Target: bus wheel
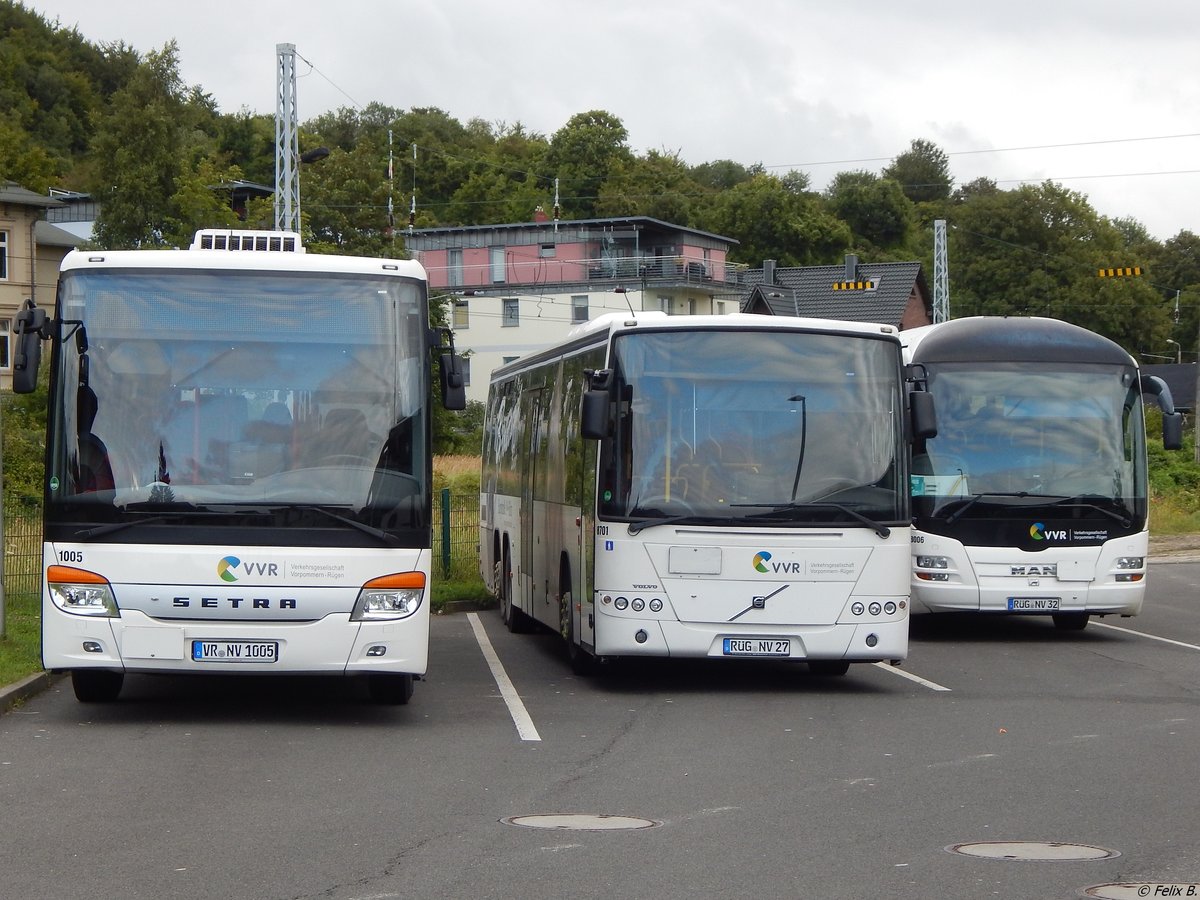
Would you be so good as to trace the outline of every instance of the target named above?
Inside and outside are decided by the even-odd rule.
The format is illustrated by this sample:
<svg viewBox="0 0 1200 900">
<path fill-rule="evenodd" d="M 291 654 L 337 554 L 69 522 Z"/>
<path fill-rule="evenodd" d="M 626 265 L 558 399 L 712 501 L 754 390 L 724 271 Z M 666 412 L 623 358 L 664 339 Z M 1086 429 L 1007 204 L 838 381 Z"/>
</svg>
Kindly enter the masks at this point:
<svg viewBox="0 0 1200 900">
<path fill-rule="evenodd" d="M 568 591 L 560 595 L 560 633 L 564 639 L 567 659 L 573 673 L 582 676 L 594 674 L 596 659 L 573 640 L 573 603 L 572 594 Z"/>
<path fill-rule="evenodd" d="M 522 611 L 514 607 L 512 601 L 512 576 L 507 557 L 505 557 L 502 564 L 501 576 L 499 580 L 499 605 L 502 621 L 510 633 L 524 633 L 528 630 L 526 616 Z"/>
<path fill-rule="evenodd" d="M 89 703 L 102 703 L 115 701 L 122 689 L 124 673 L 104 670 L 88 669 L 76 669 L 71 672 L 73 690 L 78 701 Z"/>
<path fill-rule="evenodd" d="M 412 674 L 375 673 L 368 676 L 368 688 L 371 699 L 376 703 L 388 705 L 403 705 L 408 703 L 413 693 L 414 681 Z"/>
<path fill-rule="evenodd" d="M 807 664 L 811 674 L 819 676 L 840 676 L 845 675 L 848 671 L 850 664 L 848 660 L 809 660 Z"/>
<path fill-rule="evenodd" d="M 1063 613 L 1053 615 L 1053 620 L 1055 625 L 1059 630 L 1070 631 L 1079 631 L 1084 629 L 1087 625 L 1091 615 L 1087 613 Z"/>
</svg>

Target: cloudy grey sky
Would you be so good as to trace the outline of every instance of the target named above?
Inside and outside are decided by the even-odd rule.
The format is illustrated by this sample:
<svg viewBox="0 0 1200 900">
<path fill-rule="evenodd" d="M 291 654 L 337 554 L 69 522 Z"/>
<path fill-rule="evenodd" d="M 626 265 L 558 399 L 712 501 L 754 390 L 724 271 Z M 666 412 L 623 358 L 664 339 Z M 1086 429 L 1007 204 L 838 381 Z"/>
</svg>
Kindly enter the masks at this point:
<svg viewBox="0 0 1200 900">
<path fill-rule="evenodd" d="M 275 113 L 276 44 L 293 43 L 298 53 L 297 103 L 302 121 L 330 109 L 379 102 L 400 108 L 435 105 L 464 122 L 476 116 L 552 136 L 574 113 L 604 108 L 625 122 L 634 151 L 677 151 L 689 164 L 721 159 L 807 172 L 818 189 L 840 170 L 878 171 L 919 137 L 946 150 L 956 183 L 989 176 L 1005 188 L 1050 179 L 1085 195 L 1102 215 L 1139 219 L 1159 240 L 1200 228 L 1200 7 L 1194 0 L 1008 0 L 1004 3 L 963 0 L 748 0 L 720 3 L 709 0 L 562 0 L 514 4 L 483 0 L 359 0 L 182 3 L 174 0 L 25 0 L 25 5 L 97 42 L 124 41 L 143 53 L 177 40 L 183 79 L 211 93 L 223 112 Z"/>
</svg>

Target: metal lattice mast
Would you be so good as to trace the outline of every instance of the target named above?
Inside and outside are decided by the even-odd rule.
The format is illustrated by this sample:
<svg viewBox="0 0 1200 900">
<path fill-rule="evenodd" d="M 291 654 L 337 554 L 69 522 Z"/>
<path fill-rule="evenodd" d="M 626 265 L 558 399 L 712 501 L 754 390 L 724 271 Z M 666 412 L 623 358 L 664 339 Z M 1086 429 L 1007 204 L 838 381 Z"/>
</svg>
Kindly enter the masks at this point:
<svg viewBox="0 0 1200 900">
<path fill-rule="evenodd" d="M 277 57 L 277 101 L 275 121 L 276 175 L 274 199 L 275 225 L 276 230 L 299 232 L 300 222 L 298 128 L 298 117 L 296 99 L 295 44 L 282 43 L 276 45 Z"/>
<path fill-rule="evenodd" d="M 933 323 L 949 321 L 949 311 L 948 263 L 946 232 L 946 221 L 939 219 L 934 222 L 933 285 Z"/>
</svg>

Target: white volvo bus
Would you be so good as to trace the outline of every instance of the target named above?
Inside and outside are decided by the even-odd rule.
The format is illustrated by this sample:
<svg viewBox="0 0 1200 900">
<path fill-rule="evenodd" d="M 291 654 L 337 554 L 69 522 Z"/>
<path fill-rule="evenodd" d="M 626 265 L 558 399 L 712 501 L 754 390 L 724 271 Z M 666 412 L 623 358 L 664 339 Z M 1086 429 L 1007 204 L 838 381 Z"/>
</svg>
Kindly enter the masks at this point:
<svg viewBox="0 0 1200 900">
<path fill-rule="evenodd" d="M 306 254 L 293 232 L 199 232 L 191 249 L 163 251 L 74 251 L 62 263 L 54 318 L 30 305 L 18 316 L 14 389 L 34 390 L 43 339 L 51 344 L 44 522 L 43 663 L 48 670 L 70 672 L 80 701 L 115 700 L 127 673 L 362 674 L 379 702 L 405 703 L 427 665 L 431 529 L 430 354 L 443 340 L 429 325 L 425 273 L 416 262 Z M 461 374 L 451 352 L 442 356 L 444 403 L 462 408 Z"/>
<path fill-rule="evenodd" d="M 481 576 L 500 600 L 502 618 L 513 631 L 536 621 L 564 635 L 572 664 L 582 672 L 598 659 L 636 656 L 732 658 L 761 657 L 804 661 L 817 673 L 842 674 L 852 662 L 904 659 L 907 653 L 909 558 L 908 434 L 933 430 L 928 394 L 914 392 L 912 423 L 906 410 L 899 338 L 891 326 L 746 315 L 668 317 L 660 312 L 603 317 L 573 330 L 561 344 L 503 366 L 492 374 L 485 424 L 480 517 Z"/>
<path fill-rule="evenodd" d="M 937 436 L 914 444 L 912 483 L 914 519 L 912 595 L 916 610 L 1049 615 L 1060 629 L 1082 629 L 1092 615 L 1137 615 L 1145 594 L 1148 542 L 1147 459 L 1142 395 L 1152 394 L 1163 409 L 1164 446 L 1179 448 L 1181 423 L 1162 380 L 1140 374 L 1135 360 L 1116 343 L 1077 326 L 1049 318 L 974 317 L 954 320 L 903 332 L 906 356 L 936 400 L 939 420 Z"/>
</svg>

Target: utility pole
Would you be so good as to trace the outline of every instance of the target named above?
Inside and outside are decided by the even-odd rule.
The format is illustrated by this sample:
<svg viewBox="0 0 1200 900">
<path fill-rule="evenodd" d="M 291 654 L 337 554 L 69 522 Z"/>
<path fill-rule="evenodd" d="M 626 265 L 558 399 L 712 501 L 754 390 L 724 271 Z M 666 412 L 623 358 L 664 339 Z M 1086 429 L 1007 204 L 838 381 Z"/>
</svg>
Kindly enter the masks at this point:
<svg viewBox="0 0 1200 900">
<path fill-rule="evenodd" d="M 277 101 L 275 121 L 275 142 L 276 156 L 274 206 L 276 230 L 300 232 L 298 121 L 296 99 L 295 44 L 281 43 L 276 45 L 277 59 Z"/>
<path fill-rule="evenodd" d="M 1196 394 L 1193 402 L 1192 417 L 1194 432 L 1194 461 L 1200 464 L 1200 354 L 1197 359 Z M 1179 290 L 1176 293 L 1176 306 L 1178 309 L 1179 295 Z M 1198 334 L 1198 349 L 1200 349 L 1200 334 Z"/>
<path fill-rule="evenodd" d="M 933 286 L 933 323 L 949 321 L 948 258 L 946 232 L 946 220 L 938 219 L 934 223 Z"/>
</svg>

